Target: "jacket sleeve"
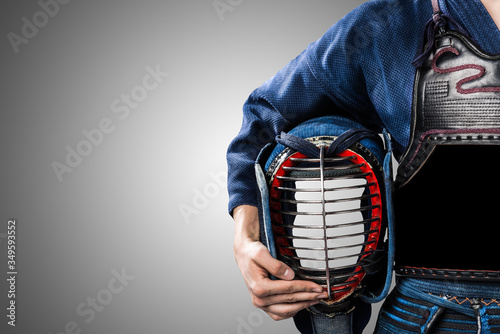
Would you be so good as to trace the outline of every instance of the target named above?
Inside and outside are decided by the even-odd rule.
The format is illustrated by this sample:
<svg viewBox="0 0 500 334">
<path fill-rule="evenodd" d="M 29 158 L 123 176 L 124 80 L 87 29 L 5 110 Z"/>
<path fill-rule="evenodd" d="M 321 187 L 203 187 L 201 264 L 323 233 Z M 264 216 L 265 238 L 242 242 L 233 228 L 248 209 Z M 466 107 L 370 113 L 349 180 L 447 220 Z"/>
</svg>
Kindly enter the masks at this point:
<svg viewBox="0 0 500 334">
<path fill-rule="evenodd" d="M 366 3 L 347 15 L 328 30 L 320 39 L 313 43 L 296 58 L 260 87 L 253 91 L 243 107 L 243 120 L 240 132 L 231 143 L 227 153 L 228 173 L 229 213 L 238 205 L 247 204 L 257 206 L 257 187 L 254 172 L 254 163 L 259 152 L 266 143 L 273 141 L 276 135 L 283 131 L 287 131 L 307 119 L 329 114 L 335 114 L 350 118 L 374 130 L 379 129 L 381 123 L 370 97 L 365 78 L 366 68 L 374 65 L 374 59 L 378 57 L 374 52 L 377 48 L 377 41 L 370 31 L 374 27 L 369 25 L 370 17 L 373 17 L 374 4 Z"/>
</svg>

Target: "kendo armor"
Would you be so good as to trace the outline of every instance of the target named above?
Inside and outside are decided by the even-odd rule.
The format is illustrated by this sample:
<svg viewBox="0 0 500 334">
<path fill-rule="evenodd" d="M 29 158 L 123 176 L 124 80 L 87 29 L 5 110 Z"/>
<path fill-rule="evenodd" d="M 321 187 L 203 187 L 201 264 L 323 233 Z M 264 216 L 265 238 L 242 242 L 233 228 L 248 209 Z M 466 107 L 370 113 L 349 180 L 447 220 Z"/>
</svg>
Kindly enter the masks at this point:
<svg viewBox="0 0 500 334">
<path fill-rule="evenodd" d="M 494 235 L 498 218 L 496 211 L 498 201 L 495 196 L 499 182 L 498 176 L 494 175 L 492 166 L 500 153 L 500 55 L 489 54 L 482 50 L 459 24 L 441 12 L 437 0 L 433 0 L 434 15 L 427 27 L 425 52 L 416 60 L 417 69 L 414 84 L 410 143 L 400 162 L 396 179 L 394 199 L 395 214 L 397 221 L 396 274 L 421 278 L 436 278 L 458 280 L 500 281 L 500 262 L 489 258 L 496 251 L 497 239 Z"/>
</svg>

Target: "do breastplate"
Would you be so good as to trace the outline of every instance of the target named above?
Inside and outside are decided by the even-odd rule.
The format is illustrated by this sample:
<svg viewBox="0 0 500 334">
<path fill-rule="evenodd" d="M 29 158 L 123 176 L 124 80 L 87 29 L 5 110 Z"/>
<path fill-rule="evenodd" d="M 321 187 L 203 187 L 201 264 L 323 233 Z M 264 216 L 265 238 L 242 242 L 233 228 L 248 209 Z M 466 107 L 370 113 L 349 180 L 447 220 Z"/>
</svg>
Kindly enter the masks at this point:
<svg viewBox="0 0 500 334">
<path fill-rule="evenodd" d="M 491 55 L 483 51 L 472 41 L 461 33 L 454 31 L 443 31 L 436 37 L 432 52 L 427 59 L 417 71 L 414 85 L 410 144 L 400 163 L 396 180 L 396 187 L 400 187 L 406 184 L 420 169 L 438 145 L 483 145 L 500 144 L 500 55 Z"/>
<path fill-rule="evenodd" d="M 432 0 L 434 15 L 427 25 L 425 35 L 429 40 L 423 54 L 415 59 L 414 65 L 418 66 L 414 83 L 410 142 L 399 164 L 395 185 L 394 201 L 396 248 L 396 274 L 404 276 L 461 280 L 479 280 L 500 282 L 500 262 L 490 260 L 489 256 L 496 253 L 498 243 L 496 235 L 493 231 L 498 220 L 497 199 L 493 194 L 500 188 L 500 180 L 495 174 L 490 161 L 500 154 L 500 55 L 489 54 L 480 49 L 463 28 L 450 17 L 441 13 L 438 0 Z M 446 30 L 446 22 L 452 22 L 458 30 Z"/>
</svg>

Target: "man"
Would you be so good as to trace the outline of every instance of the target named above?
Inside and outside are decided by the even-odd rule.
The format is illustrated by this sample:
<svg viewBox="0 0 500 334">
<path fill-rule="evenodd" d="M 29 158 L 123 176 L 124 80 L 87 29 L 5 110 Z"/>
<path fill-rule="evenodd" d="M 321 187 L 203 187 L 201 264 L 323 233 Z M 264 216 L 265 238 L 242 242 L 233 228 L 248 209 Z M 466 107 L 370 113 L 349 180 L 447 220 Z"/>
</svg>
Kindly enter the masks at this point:
<svg viewBox="0 0 500 334">
<path fill-rule="evenodd" d="M 273 258 L 259 240 L 259 227 L 257 205 L 257 188 L 252 166 L 260 149 L 282 131 L 287 131 L 303 121 L 320 115 L 337 114 L 357 121 L 369 129 L 380 132 L 384 127 L 391 134 L 396 158 L 400 160 L 407 158 L 412 142 L 419 151 L 418 138 L 413 138 L 412 117 L 416 68 L 411 64 L 425 49 L 421 44 L 425 25 L 436 13 L 430 0 L 372 0 L 357 8 L 329 29 L 323 37 L 309 46 L 306 50 L 268 81 L 252 93 L 245 104 L 243 124 L 240 132 L 228 149 L 228 185 L 230 196 L 229 210 L 235 221 L 234 251 L 236 259 L 249 290 L 253 305 L 267 312 L 272 319 L 279 320 L 297 316 L 301 311 L 328 296 L 319 285 L 308 281 L 294 280 L 294 272 L 285 264 Z M 440 0 L 438 3 L 448 30 L 463 31 L 486 53 L 492 55 L 500 54 L 500 0 Z M 444 320 L 439 320 L 443 308 L 432 301 L 415 302 L 416 316 L 424 324 L 412 323 L 392 312 L 389 300 L 384 307 L 378 328 L 379 333 L 397 331 L 418 332 L 417 328 L 447 328 Z M 457 278 L 457 286 L 470 288 L 479 301 L 476 307 L 471 302 L 471 308 L 477 316 L 477 327 L 484 332 L 495 326 L 486 320 L 490 312 L 481 307 L 481 302 L 488 303 L 494 296 L 481 295 L 484 290 L 500 294 L 500 280 L 489 280 L 487 288 L 474 288 L 484 283 Z M 474 224 L 464 219 L 456 224 L 457 233 L 452 237 L 460 240 L 443 240 L 442 248 L 453 251 L 457 243 L 465 243 L 469 229 L 459 228 L 464 224 Z M 409 292 L 395 291 L 390 298 L 401 305 L 416 297 Z M 491 245 L 482 253 L 472 245 L 466 254 L 473 258 L 483 257 L 494 250 Z M 437 295 L 443 294 L 433 285 L 436 280 L 426 280 L 416 275 L 417 283 L 421 281 L 428 285 L 428 294 Z M 422 228 L 422 236 L 431 233 L 437 222 L 429 220 L 414 228 Z M 396 207 L 396 224 L 402 226 L 408 217 Z M 409 232 L 403 229 L 397 233 L 397 240 L 410 241 Z M 493 155 L 499 142 L 490 142 L 484 154 Z M 460 296 L 439 296 L 449 299 L 470 298 L 466 291 Z M 425 315 L 419 314 L 419 304 L 429 308 Z M 495 218 L 492 209 L 480 219 Z M 474 208 L 465 209 L 467 217 L 474 217 Z M 497 264 L 491 268 L 485 263 L 485 271 L 496 272 Z M 474 148 L 462 146 L 467 154 L 474 154 Z M 415 199 L 401 190 L 401 198 Z M 488 238 L 488 233 L 483 231 L 474 235 Z M 477 72 L 464 72 L 462 77 L 469 77 Z M 269 279 L 270 273 L 280 279 L 275 281 Z M 466 173 L 467 169 L 458 167 L 458 173 Z M 412 184 L 411 180 L 403 178 L 402 183 Z M 407 291 L 421 289 L 417 284 Z M 497 94 L 493 88 L 487 94 Z M 448 151 L 442 157 L 452 157 Z M 402 208 L 401 199 L 395 202 Z M 438 319 L 433 323 L 430 314 Z M 464 95 L 468 86 L 464 82 Z M 460 318 L 457 322 L 468 322 Z M 421 207 L 414 210 L 427 210 Z"/>
</svg>

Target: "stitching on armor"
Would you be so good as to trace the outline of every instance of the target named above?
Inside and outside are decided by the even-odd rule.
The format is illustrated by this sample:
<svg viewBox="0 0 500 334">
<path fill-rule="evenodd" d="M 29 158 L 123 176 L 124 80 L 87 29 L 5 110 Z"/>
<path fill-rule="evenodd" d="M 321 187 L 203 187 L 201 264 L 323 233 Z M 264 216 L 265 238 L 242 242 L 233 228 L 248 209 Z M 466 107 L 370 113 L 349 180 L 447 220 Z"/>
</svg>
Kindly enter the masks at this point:
<svg viewBox="0 0 500 334">
<path fill-rule="evenodd" d="M 461 297 L 456 296 L 440 295 L 440 297 L 446 297 L 450 301 L 455 302 L 460 305 L 462 305 L 467 302 L 471 304 L 471 305 L 477 301 L 481 302 L 483 304 L 486 306 L 491 306 L 489 305 L 495 304 L 496 306 L 500 306 L 500 300 L 496 299 L 497 298 L 494 299 L 482 298 L 478 300 L 477 298 Z"/>
<path fill-rule="evenodd" d="M 443 278 L 458 278 L 474 279 L 492 281 L 498 281 L 500 278 L 500 271 L 476 270 L 464 270 L 442 269 L 419 267 L 414 267 L 404 266 L 396 269 L 397 274 L 401 275 L 424 276 Z"/>
<path fill-rule="evenodd" d="M 496 136 L 492 135 L 484 136 L 478 135 L 480 136 L 463 136 L 459 135 L 455 136 L 441 136 L 437 135 L 439 136 L 433 136 L 429 137 L 430 142 L 431 141 L 472 141 L 470 142 L 479 141 L 477 142 L 483 141 L 500 140 L 500 136 Z"/>
<path fill-rule="evenodd" d="M 472 101 L 477 100 L 481 101 L 488 100 L 496 101 L 500 100 L 500 98 L 492 97 L 488 97 L 486 98 L 475 98 L 459 99 L 455 99 L 452 101 L 450 102 L 463 101 Z M 488 104 L 490 103 L 486 103 L 484 104 Z M 476 103 L 479 104 L 481 103 Z"/>
<path fill-rule="evenodd" d="M 442 81 L 437 81 L 429 82 L 425 83 L 426 87 L 425 88 L 425 97 L 431 99 L 436 99 L 440 98 L 447 97 L 449 92 L 449 83 L 448 81 L 444 81 L 440 80 Z"/>
<path fill-rule="evenodd" d="M 487 98 L 455 99 L 450 101 L 443 101 L 440 96 L 436 95 L 426 97 L 422 113 L 423 123 L 426 128 L 433 128 L 440 127 L 451 128 L 456 127 L 460 128 L 489 127 L 500 127 L 500 116 L 496 113 L 500 107 L 500 98 L 491 97 Z"/>
<path fill-rule="evenodd" d="M 412 171 L 418 163 L 422 157 L 422 156 L 427 150 L 429 145 L 430 145 L 429 141 L 433 141 L 430 136 L 428 135 L 437 134 L 442 135 L 447 134 L 460 135 L 460 133 L 467 134 L 466 140 L 472 141 L 476 141 L 489 140 L 487 136 L 481 135 L 481 133 L 492 134 L 500 134 L 500 129 L 467 129 L 459 130 L 454 129 L 450 130 L 431 130 L 426 132 L 422 134 L 419 146 L 415 151 L 415 154 L 412 158 L 406 165 L 404 168 L 409 171 Z M 455 140 L 453 136 L 448 135 L 447 137 L 441 136 L 439 138 L 441 139 L 446 138 L 447 141 L 451 141 Z M 419 154 L 421 144 L 424 143 L 424 150 L 421 152 L 422 154 Z M 472 133 L 479 133 L 475 136 L 470 135 Z M 460 136 L 462 141 L 465 137 Z M 438 135 L 433 137 L 438 139 Z M 427 139 L 423 139 L 428 136 L 429 136 Z"/>
<path fill-rule="evenodd" d="M 427 156 L 427 149 L 428 151 L 430 145 L 428 137 L 426 140 L 425 138 L 425 142 L 421 141 L 418 148 L 417 149 L 414 156 L 410 161 L 405 167 L 408 171 L 413 171 L 418 164 L 421 159 Z M 424 145 L 423 149 L 421 152 L 419 148 L 423 145 L 422 144 Z M 417 156 L 417 153 L 421 153 L 419 154 Z"/>
<path fill-rule="evenodd" d="M 440 56 L 445 53 L 450 52 L 458 56 L 460 53 L 456 48 L 450 47 L 446 47 L 437 52 L 432 61 L 431 65 L 433 70 L 437 73 L 443 74 L 448 73 L 456 72 L 468 69 L 472 69 L 480 71 L 479 73 L 464 78 L 458 81 L 456 85 L 456 89 L 458 93 L 463 94 L 468 94 L 482 92 L 500 92 L 500 87 L 496 86 L 492 87 L 481 87 L 466 89 L 462 88 L 462 85 L 468 82 L 476 80 L 484 76 L 486 71 L 485 67 L 475 64 L 467 64 L 444 69 L 437 67 L 436 63 Z"/>
</svg>

